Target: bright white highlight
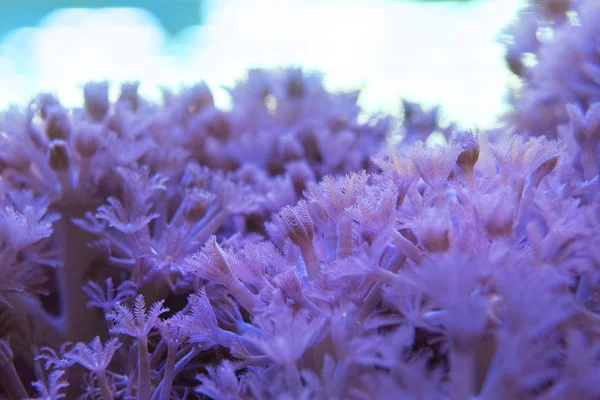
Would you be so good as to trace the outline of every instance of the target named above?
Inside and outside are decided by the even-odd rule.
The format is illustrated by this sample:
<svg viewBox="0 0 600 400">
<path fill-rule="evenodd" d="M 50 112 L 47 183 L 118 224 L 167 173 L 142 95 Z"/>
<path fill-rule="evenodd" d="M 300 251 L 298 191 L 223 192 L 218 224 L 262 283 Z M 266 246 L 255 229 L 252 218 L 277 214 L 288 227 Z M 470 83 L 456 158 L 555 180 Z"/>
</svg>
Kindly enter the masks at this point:
<svg viewBox="0 0 600 400">
<path fill-rule="evenodd" d="M 316 1 L 214 0 L 206 9 L 205 25 L 189 28 L 174 39 L 168 38 L 153 16 L 138 9 L 70 9 L 58 11 L 46 18 L 37 28 L 22 29 L 13 33 L 0 44 L 0 108 L 12 102 L 23 104 L 39 90 L 55 91 L 66 105 L 81 104 L 80 86 L 89 79 L 107 79 L 114 83 L 126 80 L 141 80 L 141 93 L 159 99 L 158 85 L 174 87 L 204 79 L 215 89 L 232 83 L 249 67 L 266 67 L 294 64 L 326 72 L 328 86 L 339 88 L 365 88 L 360 101 L 367 109 L 398 110 L 400 97 L 429 104 L 441 104 L 446 115 L 465 124 L 488 125 L 502 110 L 508 75 L 503 63 L 501 46 L 494 41 L 500 30 L 516 13 L 521 0 L 487 0 L 470 4 L 442 3 L 427 4 L 380 0 L 362 1 Z M 227 98 L 223 91 L 216 91 L 217 102 L 226 103 Z"/>
</svg>

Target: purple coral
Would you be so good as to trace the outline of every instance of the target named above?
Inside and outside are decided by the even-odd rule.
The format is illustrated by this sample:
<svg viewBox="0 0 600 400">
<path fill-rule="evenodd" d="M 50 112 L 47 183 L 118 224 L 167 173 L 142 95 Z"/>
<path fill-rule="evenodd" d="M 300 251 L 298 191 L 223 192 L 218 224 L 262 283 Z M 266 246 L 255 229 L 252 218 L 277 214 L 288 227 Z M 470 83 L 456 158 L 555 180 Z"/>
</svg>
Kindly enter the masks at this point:
<svg viewBox="0 0 600 400">
<path fill-rule="evenodd" d="M 362 117 L 355 93 L 328 93 L 320 76 L 300 69 L 254 70 L 229 90 L 234 104 L 230 111 L 218 110 L 207 84 L 192 86 L 177 94 L 165 93 L 164 105 L 149 103 L 138 94 L 138 83 L 123 84 L 118 101 L 110 103 L 107 83 L 90 83 L 84 87 L 84 108 L 67 110 L 51 95 L 41 95 L 23 112 L 13 109 L 0 113 L 0 256 L 0 314 L 2 393 L 12 398 L 46 398 L 132 398 L 158 400 L 196 396 L 218 399 L 293 398 L 314 399 L 415 398 L 438 399 L 596 399 L 600 391 L 590 383 L 599 377 L 600 258 L 597 253 L 600 224 L 598 186 L 598 106 L 592 100 L 596 89 L 595 69 L 587 63 L 569 66 L 553 55 L 571 42 L 586 59 L 594 31 L 590 17 L 598 13 L 592 1 L 571 2 L 538 1 L 536 12 L 554 22 L 557 33 L 555 43 L 527 42 L 536 18 L 527 18 L 511 31 L 525 43 L 509 49 L 508 60 L 525 81 L 523 97 L 501 135 L 439 127 L 437 107 L 429 111 L 405 101 L 403 125 L 390 116 Z M 540 66 L 526 71 L 518 58 L 522 51 L 540 51 Z M 555 114 L 529 106 L 551 96 Z M 425 144 L 434 131 L 443 131 L 446 142 L 432 147 Z M 570 9 L 580 12 L 580 27 L 568 22 Z M 563 69 L 572 75 L 561 81 L 550 72 Z"/>
</svg>

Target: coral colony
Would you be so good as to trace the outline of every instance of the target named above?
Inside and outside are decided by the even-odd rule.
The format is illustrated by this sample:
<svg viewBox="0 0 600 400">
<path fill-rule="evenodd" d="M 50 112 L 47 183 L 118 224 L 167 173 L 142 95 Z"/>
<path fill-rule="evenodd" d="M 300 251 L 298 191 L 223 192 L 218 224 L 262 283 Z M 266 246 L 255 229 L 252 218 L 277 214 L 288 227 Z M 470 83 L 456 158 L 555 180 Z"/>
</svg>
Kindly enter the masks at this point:
<svg viewBox="0 0 600 400">
<path fill-rule="evenodd" d="M 10 108 L 0 115 L 0 385 L 3 398 L 62 399 L 415 399 L 490 400 L 513 399 L 600 399 L 600 24 L 600 1 L 537 0 L 508 31 L 507 62 L 522 82 L 514 95 L 514 110 L 503 118 L 501 130 L 476 132 L 438 124 L 437 112 L 405 101 L 403 122 L 384 115 L 365 116 L 357 105 L 358 92 L 326 92 L 319 75 L 298 69 L 252 70 L 230 92 L 234 107 L 226 112 L 216 108 L 209 88 L 201 83 L 176 94 L 165 92 L 163 105 L 150 104 L 138 95 L 138 84 L 123 84 L 117 102 L 109 102 L 107 83 L 88 83 L 83 90 L 84 108 L 65 109 L 53 95 L 41 94 L 26 109 Z M 433 132 L 445 136 L 445 143 L 434 146 L 424 144 Z"/>
</svg>

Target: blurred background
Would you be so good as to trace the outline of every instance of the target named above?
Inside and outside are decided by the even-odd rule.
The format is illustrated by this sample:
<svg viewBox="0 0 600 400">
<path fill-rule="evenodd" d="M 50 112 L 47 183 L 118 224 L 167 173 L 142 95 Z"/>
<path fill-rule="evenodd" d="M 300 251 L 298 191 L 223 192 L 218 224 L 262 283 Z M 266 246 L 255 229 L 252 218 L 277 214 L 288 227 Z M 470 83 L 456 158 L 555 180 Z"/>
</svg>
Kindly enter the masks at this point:
<svg viewBox="0 0 600 400">
<path fill-rule="evenodd" d="M 203 79 L 213 88 L 218 104 L 226 108 L 230 101 L 221 86 L 230 85 L 250 67 L 272 67 L 292 64 L 325 72 L 327 86 L 333 89 L 363 88 L 360 103 L 369 111 L 397 112 L 401 98 L 430 105 L 440 104 L 446 116 L 464 125 L 487 126 L 506 108 L 506 88 L 510 75 L 505 66 L 502 47 L 497 41 L 502 29 L 516 14 L 524 0 L 419 1 L 401 0 L 0 0 L 0 109 L 12 104 L 25 105 L 37 91 L 55 92 L 66 106 L 82 104 L 81 86 L 87 80 L 109 80 L 116 95 L 121 81 L 141 81 L 140 92 L 149 98 L 160 100 L 160 86 L 176 88 Z"/>
</svg>

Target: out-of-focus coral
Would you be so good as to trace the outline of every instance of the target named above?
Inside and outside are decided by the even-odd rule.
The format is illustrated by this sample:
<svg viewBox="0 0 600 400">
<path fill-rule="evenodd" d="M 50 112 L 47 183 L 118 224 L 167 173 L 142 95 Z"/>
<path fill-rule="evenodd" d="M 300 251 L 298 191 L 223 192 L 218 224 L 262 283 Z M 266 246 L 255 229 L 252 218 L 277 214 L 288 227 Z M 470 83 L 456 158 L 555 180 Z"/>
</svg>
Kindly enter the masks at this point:
<svg viewBox="0 0 600 400">
<path fill-rule="evenodd" d="M 530 6 L 522 11 L 522 17 L 507 30 L 507 60 L 513 71 L 522 78 L 522 87 L 517 90 L 514 112 L 509 119 L 518 131 L 534 135 L 545 135 L 551 138 L 557 138 L 559 126 L 568 122 L 569 118 L 565 105 L 572 104 L 585 110 L 600 99 L 600 65 L 597 43 L 600 37 L 600 32 L 596 22 L 600 13 L 600 5 L 595 0 L 570 0 L 548 1 L 532 1 Z"/>
<path fill-rule="evenodd" d="M 595 127 L 600 101 L 600 51 L 597 44 L 600 39 L 600 31 L 596 22 L 600 16 L 600 3 L 593 0 L 560 0 L 556 1 L 535 1 L 523 11 L 523 16 L 508 29 L 507 61 L 521 78 L 521 87 L 515 90 L 514 109 L 506 118 L 508 130 L 525 135 L 542 136 L 558 139 L 565 143 L 572 158 L 572 166 L 585 180 L 592 180 L 598 173 L 600 162 L 598 157 L 600 138 Z"/>
</svg>

